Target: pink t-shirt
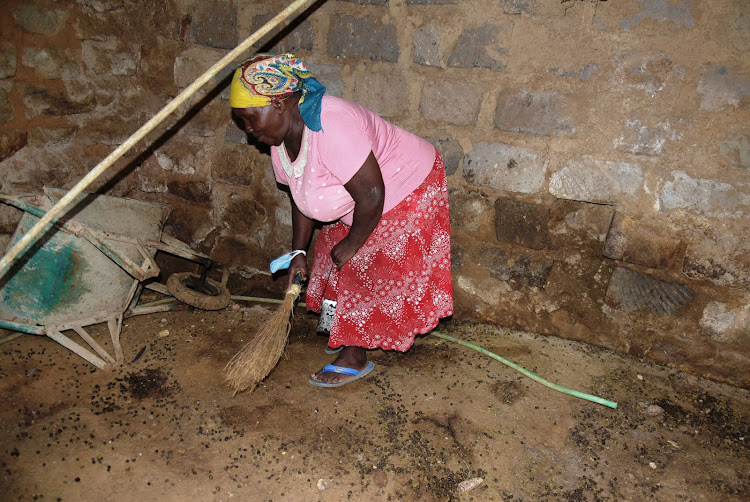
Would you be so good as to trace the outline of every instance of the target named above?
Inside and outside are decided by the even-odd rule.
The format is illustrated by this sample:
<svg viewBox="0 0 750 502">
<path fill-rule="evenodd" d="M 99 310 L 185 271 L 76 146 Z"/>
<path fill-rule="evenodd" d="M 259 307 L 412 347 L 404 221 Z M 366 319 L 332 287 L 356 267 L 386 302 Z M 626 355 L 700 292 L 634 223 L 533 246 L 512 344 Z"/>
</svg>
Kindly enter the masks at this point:
<svg viewBox="0 0 750 502">
<path fill-rule="evenodd" d="M 422 183 L 433 166 L 436 154 L 434 147 L 427 141 L 386 121 L 373 112 L 355 103 L 332 96 L 323 96 L 321 117 L 322 130 L 317 132 L 304 128 L 308 143 L 307 160 L 300 176 L 295 178 L 294 169 L 288 174 L 283 170 L 277 147 L 270 148 L 276 181 L 289 187 L 295 202 L 301 212 L 309 218 L 323 222 L 340 220 L 351 226 L 355 203 L 344 186 L 361 167 L 371 150 L 379 163 L 385 187 L 384 213 L 394 207 Z M 291 166 L 297 166 L 303 159 L 302 150 Z"/>
</svg>

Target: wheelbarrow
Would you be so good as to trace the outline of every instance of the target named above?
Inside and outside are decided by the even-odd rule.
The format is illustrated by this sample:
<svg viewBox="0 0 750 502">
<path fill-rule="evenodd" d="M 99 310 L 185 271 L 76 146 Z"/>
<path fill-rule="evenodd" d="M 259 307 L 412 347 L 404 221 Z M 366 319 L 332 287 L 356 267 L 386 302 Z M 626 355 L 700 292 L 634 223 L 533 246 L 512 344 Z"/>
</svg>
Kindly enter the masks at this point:
<svg viewBox="0 0 750 502">
<path fill-rule="evenodd" d="M 230 303 L 230 295 L 226 285 L 228 274 L 225 268 L 220 282 L 206 277 L 209 270 L 222 268 L 205 255 L 192 250 L 184 243 L 161 232 L 171 209 L 166 205 L 124 198 L 84 193 L 76 197 L 74 208 L 63 218 L 57 219 L 0 280 L 0 327 L 22 333 L 45 336 L 59 343 L 99 368 L 109 370 L 125 361 L 120 339 L 123 319 L 131 316 L 173 310 L 183 303 L 206 310 L 220 310 Z M 0 201 L 21 209 L 24 213 L 8 246 L 13 246 L 67 191 L 45 186 L 43 194 L 20 196 L 0 195 Z M 201 274 L 183 273 L 172 274 L 164 286 L 153 279 L 161 272 L 153 259 L 159 250 L 201 264 Z M 86 331 L 85 327 L 107 322 L 114 355 L 110 353 Z M 172 297 L 171 301 L 160 301 L 138 305 L 139 299 L 144 288 Z M 66 332 L 76 333 L 90 348 L 85 347 L 67 336 Z"/>
</svg>

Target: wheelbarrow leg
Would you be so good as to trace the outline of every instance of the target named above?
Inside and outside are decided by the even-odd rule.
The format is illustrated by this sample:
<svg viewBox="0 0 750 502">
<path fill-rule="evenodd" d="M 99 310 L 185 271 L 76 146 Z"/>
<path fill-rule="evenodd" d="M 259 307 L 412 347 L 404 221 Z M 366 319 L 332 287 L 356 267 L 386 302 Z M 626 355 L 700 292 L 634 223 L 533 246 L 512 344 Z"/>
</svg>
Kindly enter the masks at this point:
<svg viewBox="0 0 750 502">
<path fill-rule="evenodd" d="M 103 347 L 102 347 L 80 326 L 74 326 L 73 329 L 82 338 L 104 359 L 111 364 L 115 364 L 116 363 L 115 359 L 110 356 Z"/>
<path fill-rule="evenodd" d="M 112 365 L 67 337 L 55 328 L 47 328 L 47 336 L 53 340 L 67 348 L 78 355 L 102 370 L 109 371 L 112 367 Z"/>
<path fill-rule="evenodd" d="M 120 342 L 120 335 L 122 327 L 122 315 L 119 315 L 114 318 L 110 318 L 107 322 L 115 352 L 115 357 L 117 362 L 121 362 L 124 360 L 124 356 L 122 348 Z"/>
</svg>

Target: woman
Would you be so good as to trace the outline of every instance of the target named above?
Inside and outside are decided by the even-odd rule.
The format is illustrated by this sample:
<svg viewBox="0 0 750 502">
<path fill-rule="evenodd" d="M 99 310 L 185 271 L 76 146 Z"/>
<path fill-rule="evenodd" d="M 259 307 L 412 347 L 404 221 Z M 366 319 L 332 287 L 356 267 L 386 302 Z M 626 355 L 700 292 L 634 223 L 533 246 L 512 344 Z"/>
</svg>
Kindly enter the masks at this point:
<svg viewBox="0 0 750 502">
<path fill-rule="evenodd" d="M 302 62 L 290 54 L 277 55 L 260 53 L 243 62 L 235 72 L 230 89 L 230 105 L 247 132 L 270 147 L 276 181 L 289 187 L 292 198 L 292 250 L 307 251 L 316 221 L 324 223 L 315 243 L 313 264 L 306 295 L 307 309 L 320 312 L 323 298 L 337 301 L 336 312 L 330 332 L 329 348 L 341 348 L 334 362 L 310 377 L 311 385 L 333 388 L 363 377 L 375 367 L 367 358 L 367 349 L 409 350 L 417 334 L 425 334 L 436 326 L 440 318 L 451 315 L 453 306 L 450 267 L 450 235 L 446 175 L 440 154 L 426 141 L 390 123 L 360 105 L 324 94 L 326 89 L 311 75 Z M 301 251 L 290 259 L 289 282 L 298 273 L 308 280 L 307 257 Z"/>
</svg>

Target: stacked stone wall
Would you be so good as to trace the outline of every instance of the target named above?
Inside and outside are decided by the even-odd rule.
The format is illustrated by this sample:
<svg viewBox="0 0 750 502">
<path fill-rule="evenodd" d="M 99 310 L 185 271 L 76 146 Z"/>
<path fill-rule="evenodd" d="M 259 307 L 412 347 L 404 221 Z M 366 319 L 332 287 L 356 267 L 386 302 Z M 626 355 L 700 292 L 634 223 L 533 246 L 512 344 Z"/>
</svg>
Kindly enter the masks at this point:
<svg viewBox="0 0 750 502">
<path fill-rule="evenodd" d="M 258 43 L 258 49 L 299 54 L 333 95 L 360 102 L 393 122 L 430 140 L 443 153 L 449 178 L 454 242 L 453 265 L 457 318 L 479 320 L 582 341 L 629 353 L 743 387 L 750 387 L 750 32 L 745 0 L 475 0 L 323 0 Z M 2 194 L 40 192 L 44 185 L 69 187 L 232 48 L 284 8 L 288 2 L 236 0 L 9 0 L 0 5 L 0 179 Z M 273 281 L 266 268 L 270 259 L 288 249 L 291 230 L 288 199 L 273 180 L 267 148 L 252 144 L 229 115 L 227 83 L 233 68 L 228 68 L 114 166 L 91 188 L 112 194 L 162 202 L 174 208 L 164 230 L 231 269 L 234 293 L 277 293 L 284 281 Z M 7 243 L 20 217 L 18 210 L 0 205 L 0 248 Z M 164 272 L 184 264 L 164 258 Z"/>
</svg>

